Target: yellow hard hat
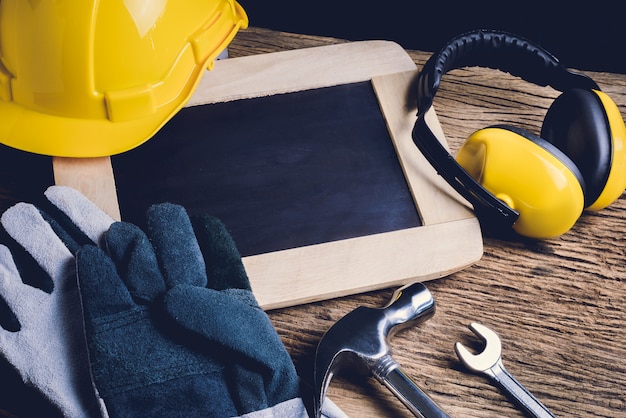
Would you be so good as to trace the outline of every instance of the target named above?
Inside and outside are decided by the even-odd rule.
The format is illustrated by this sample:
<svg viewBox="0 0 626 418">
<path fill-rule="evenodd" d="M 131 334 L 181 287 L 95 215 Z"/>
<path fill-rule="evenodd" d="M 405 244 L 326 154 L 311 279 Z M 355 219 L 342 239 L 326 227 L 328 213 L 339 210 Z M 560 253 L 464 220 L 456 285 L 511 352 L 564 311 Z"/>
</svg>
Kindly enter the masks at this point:
<svg viewBox="0 0 626 418">
<path fill-rule="evenodd" d="M 74 157 L 91 157 L 113 155 L 132 149 L 149 139 L 187 102 L 204 72 L 231 41 L 239 29 L 247 27 L 248 19 L 242 7 L 233 0 L 83 0 L 79 1 L 57 0 L 26 1 L 22 0 L 1 0 L 0 5 L 0 143 L 19 149 L 44 155 Z"/>
</svg>

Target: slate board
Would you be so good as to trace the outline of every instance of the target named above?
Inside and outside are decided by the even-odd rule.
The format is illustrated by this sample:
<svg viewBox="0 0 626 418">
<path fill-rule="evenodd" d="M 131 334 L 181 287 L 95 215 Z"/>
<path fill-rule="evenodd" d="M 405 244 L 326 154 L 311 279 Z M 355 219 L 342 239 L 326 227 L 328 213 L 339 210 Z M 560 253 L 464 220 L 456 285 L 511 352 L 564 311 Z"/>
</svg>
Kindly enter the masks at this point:
<svg viewBox="0 0 626 418">
<path fill-rule="evenodd" d="M 399 44 L 383 41 L 365 41 L 222 60 L 206 74 L 187 106 L 146 143 L 129 152 L 97 161 L 104 169 L 91 177 L 100 182 L 94 194 L 84 180 L 77 186 L 111 206 L 110 193 L 102 199 L 102 189 L 111 188 L 106 168 L 112 164 L 116 187 L 115 194 L 122 219 L 141 224 L 148 205 L 162 201 L 181 203 L 192 213 L 210 213 L 222 219 L 238 245 L 256 297 L 263 309 L 273 309 L 444 276 L 476 262 L 482 255 L 482 238 L 478 222 L 464 201 L 437 175 L 411 141 L 410 132 L 416 116 L 411 84 L 416 74 L 416 66 Z M 54 172 L 76 172 L 78 162 L 56 159 Z M 434 113 L 428 115 L 431 126 L 439 126 Z M 438 137 L 445 144 L 441 130 Z"/>
</svg>

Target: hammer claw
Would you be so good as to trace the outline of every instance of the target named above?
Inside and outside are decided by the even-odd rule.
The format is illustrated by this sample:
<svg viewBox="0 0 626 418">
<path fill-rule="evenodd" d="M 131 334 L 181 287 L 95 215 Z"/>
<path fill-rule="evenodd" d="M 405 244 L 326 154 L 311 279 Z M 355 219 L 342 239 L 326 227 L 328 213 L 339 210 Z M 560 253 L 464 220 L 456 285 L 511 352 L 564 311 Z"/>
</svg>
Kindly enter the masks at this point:
<svg viewBox="0 0 626 418">
<path fill-rule="evenodd" d="M 418 417 L 446 417 L 445 413 L 431 400 L 399 369 L 399 365 L 392 359 L 388 340 L 400 329 L 425 320 L 434 314 L 435 307 L 432 295 L 422 283 L 414 283 L 402 287 L 394 292 L 390 303 L 382 308 L 358 307 L 335 323 L 324 335 L 318 345 L 315 360 L 314 371 L 315 397 L 314 401 L 316 418 L 320 417 L 323 401 L 333 375 L 341 369 L 348 367 L 374 376 L 387 387 Z"/>
<path fill-rule="evenodd" d="M 334 375 L 335 371 L 335 360 L 340 353 L 330 359 L 323 359 L 316 357 L 316 366 L 319 359 L 320 369 L 326 372 L 319 374 L 317 367 L 314 372 L 314 404 L 315 418 L 320 418 L 322 413 L 323 405 L 327 390 Z"/>
</svg>

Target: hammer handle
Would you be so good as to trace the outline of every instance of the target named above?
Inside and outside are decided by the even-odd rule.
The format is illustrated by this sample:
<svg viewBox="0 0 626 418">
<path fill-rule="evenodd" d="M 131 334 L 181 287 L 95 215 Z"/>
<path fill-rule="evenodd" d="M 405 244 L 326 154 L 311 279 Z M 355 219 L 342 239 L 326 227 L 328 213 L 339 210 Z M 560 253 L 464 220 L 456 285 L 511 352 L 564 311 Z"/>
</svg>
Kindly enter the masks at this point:
<svg viewBox="0 0 626 418">
<path fill-rule="evenodd" d="M 449 416 L 425 393 L 402 371 L 400 367 L 396 367 L 389 372 L 386 376 L 380 379 L 383 384 L 417 417 L 422 418 L 449 418 Z"/>
</svg>

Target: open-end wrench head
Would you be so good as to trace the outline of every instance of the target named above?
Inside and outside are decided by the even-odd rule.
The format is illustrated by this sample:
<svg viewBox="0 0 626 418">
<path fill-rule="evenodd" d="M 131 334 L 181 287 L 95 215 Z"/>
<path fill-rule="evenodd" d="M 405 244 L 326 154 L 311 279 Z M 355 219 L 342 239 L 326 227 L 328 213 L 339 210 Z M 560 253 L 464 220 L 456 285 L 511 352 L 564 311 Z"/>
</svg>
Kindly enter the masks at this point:
<svg viewBox="0 0 626 418">
<path fill-rule="evenodd" d="M 455 352 L 462 363 L 470 370 L 476 372 L 483 372 L 490 369 L 500 360 L 502 351 L 501 340 L 495 332 L 485 326 L 478 323 L 471 323 L 468 328 L 485 343 L 483 351 L 478 354 L 473 354 L 462 344 L 458 342 L 455 345 Z"/>
</svg>

